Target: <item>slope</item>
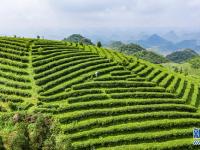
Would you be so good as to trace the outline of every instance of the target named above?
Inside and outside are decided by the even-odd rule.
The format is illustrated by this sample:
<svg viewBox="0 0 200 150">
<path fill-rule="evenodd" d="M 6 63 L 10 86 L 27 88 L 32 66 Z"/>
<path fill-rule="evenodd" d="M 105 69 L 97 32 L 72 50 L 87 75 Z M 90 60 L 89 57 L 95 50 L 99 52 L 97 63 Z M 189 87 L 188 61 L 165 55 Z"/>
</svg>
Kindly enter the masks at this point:
<svg viewBox="0 0 200 150">
<path fill-rule="evenodd" d="M 105 149 L 109 148 L 116 149 L 120 148 L 127 149 L 131 147 L 140 147 L 143 149 L 153 148 L 153 143 L 160 149 L 196 148 L 191 146 L 192 131 L 193 127 L 199 127 L 200 123 L 200 115 L 198 111 L 200 95 L 199 84 L 194 80 L 173 72 L 169 72 L 164 68 L 136 58 L 131 56 L 127 56 L 118 52 L 89 45 L 79 45 L 74 43 L 46 40 L 24 39 L 9 38 L 1 37 L 1 59 L 0 64 L 2 69 L 0 78 L 1 84 L 0 96 L 1 98 L 1 111 L 11 111 L 7 106 L 10 101 L 20 110 L 25 110 L 51 114 L 58 122 L 63 140 L 70 141 L 70 146 L 74 149 Z M 177 143 L 178 139 L 184 142 Z M 164 142 L 170 144 L 162 144 Z M 0 113 L 5 114 L 6 112 Z"/>
<path fill-rule="evenodd" d="M 129 44 L 125 44 L 119 41 L 115 41 L 113 42 L 109 45 L 108 46 L 109 48 L 114 49 L 126 55 L 133 55 L 137 57 L 138 58 L 149 61 L 149 62 L 157 64 L 165 63 L 169 62 L 169 60 L 163 56 L 156 53 L 152 51 L 147 50 L 142 47 L 139 45 L 131 43 Z"/>
<path fill-rule="evenodd" d="M 197 54 L 194 50 L 188 49 L 184 49 L 186 50 L 178 51 L 174 52 L 166 56 L 166 58 L 174 62 L 179 63 L 185 62 L 188 61 L 188 60 L 198 56 L 198 52 Z"/>
</svg>

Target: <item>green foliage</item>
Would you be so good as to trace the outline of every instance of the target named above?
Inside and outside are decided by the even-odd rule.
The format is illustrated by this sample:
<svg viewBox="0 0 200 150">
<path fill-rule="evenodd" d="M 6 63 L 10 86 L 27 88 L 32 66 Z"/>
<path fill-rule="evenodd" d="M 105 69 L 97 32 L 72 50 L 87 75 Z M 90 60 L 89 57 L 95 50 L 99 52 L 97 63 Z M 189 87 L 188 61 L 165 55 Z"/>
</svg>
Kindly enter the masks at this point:
<svg viewBox="0 0 200 150">
<path fill-rule="evenodd" d="M 75 90 L 87 88 L 88 89 L 96 88 L 100 87 L 98 88 L 102 87 L 105 88 L 120 87 L 137 87 L 141 86 L 146 87 L 150 87 L 155 86 L 155 84 L 150 82 L 143 82 L 127 81 L 116 81 L 118 82 L 114 81 L 98 81 L 94 82 L 90 82 L 77 85 L 73 86 L 74 91 Z"/>
<path fill-rule="evenodd" d="M 14 116 L 11 114 L 0 118 L 1 123 L 3 120 L 3 124 L 0 124 L 0 128 L 2 132 L 2 128 L 11 128 L 8 130 L 9 129 L 6 130 L 8 135 L 4 137 L 4 141 L 6 142 L 6 148 L 13 150 L 43 150 L 41 149 L 48 150 L 56 150 L 56 136 L 59 132 L 59 131 L 56 125 L 54 124 L 52 119 L 48 116 L 46 116 L 42 114 L 37 114 L 31 115 L 33 114 L 29 114 L 23 113 L 16 113 Z M 2 143 L 1 146 L 3 146 Z"/>
<path fill-rule="evenodd" d="M 145 49 L 139 45 L 131 43 L 129 44 L 123 45 L 118 48 L 119 51 L 126 54 L 133 54 L 140 51 L 145 51 Z"/>
<path fill-rule="evenodd" d="M 166 63 L 170 61 L 169 60 L 163 56 L 155 53 L 156 52 L 148 51 L 141 51 L 134 53 L 134 56 L 139 57 L 137 58 L 143 59 L 156 64 Z"/>
<path fill-rule="evenodd" d="M 188 61 L 191 65 L 191 67 L 195 68 L 196 69 L 200 69 L 200 57 L 195 57 L 193 58 Z"/>
<path fill-rule="evenodd" d="M 0 135 L 0 149 L 2 150 L 6 150 L 4 146 L 2 137 Z"/>
<path fill-rule="evenodd" d="M 74 42 L 77 43 L 81 43 L 87 45 L 94 45 L 91 41 L 90 39 L 86 38 L 79 34 L 74 34 L 70 35 L 68 38 L 64 38 L 64 41 Z"/>
<path fill-rule="evenodd" d="M 102 45 L 100 41 L 97 42 L 97 47 L 100 47 L 98 48 L 102 47 Z"/>
<path fill-rule="evenodd" d="M 177 51 L 170 54 L 166 56 L 166 58 L 174 62 L 179 63 L 185 62 L 190 59 L 199 55 L 194 51 L 190 49 L 186 49 L 182 51 Z"/>
<path fill-rule="evenodd" d="M 147 92 L 126 92 L 128 93 L 123 93 L 111 94 L 111 98 L 115 99 L 119 99 L 132 98 L 144 98 L 142 99 L 149 98 L 175 98 L 176 96 L 176 95 L 169 93 L 165 93 L 157 92 L 159 93 Z"/>
<path fill-rule="evenodd" d="M 67 137 L 59 136 L 57 140 L 56 150 L 63 150 L 61 149 L 66 150 L 73 150 L 72 143 L 69 137 L 65 138 Z"/>
<path fill-rule="evenodd" d="M 177 68 L 177 72 L 171 71 L 163 67 L 138 58 L 134 56 L 128 56 L 122 53 L 104 48 L 90 45 L 84 45 L 83 40 L 78 40 L 77 42 L 55 41 L 40 39 L 27 39 L 0 37 L 0 111 L 0 134 L 3 139 L 3 145 L 0 139 L 0 149 L 4 146 L 11 149 L 25 149 L 29 150 L 84 149 L 94 149 L 133 145 L 142 145 L 139 143 L 144 143 L 152 148 L 154 143 L 162 150 L 161 140 L 168 142 L 177 139 L 187 139 L 191 136 L 193 127 L 199 125 L 200 121 L 200 116 L 198 112 L 200 94 L 199 81 L 194 79 L 186 74 L 191 71 L 183 67 Z M 159 63 L 164 60 L 160 57 L 156 58 L 157 56 L 134 44 L 126 45 L 122 43 L 115 43 L 115 45 L 126 48 L 128 55 L 132 48 L 139 57 L 154 59 L 155 63 Z M 177 148 L 188 149 L 188 143 L 183 142 L 178 146 L 174 145 L 169 148 Z"/>
<path fill-rule="evenodd" d="M 69 103 L 84 102 L 98 100 L 104 100 L 108 99 L 108 96 L 107 95 L 99 94 L 94 94 L 96 95 L 91 95 L 81 96 L 74 98 L 69 98 L 68 101 Z"/>
<path fill-rule="evenodd" d="M 73 145 L 75 150 L 78 149 L 91 149 L 94 147 L 92 146 L 99 147 L 106 147 L 107 144 L 109 144 L 109 146 L 114 146 L 118 145 L 118 143 L 122 145 L 128 145 L 128 143 L 135 143 L 139 140 L 142 140 L 146 142 L 160 141 L 162 139 L 171 139 L 175 138 L 174 135 L 180 135 L 180 137 L 189 136 L 187 137 L 192 136 L 191 132 L 192 128 L 188 128 L 190 129 L 184 129 L 165 131 L 159 131 L 152 133 L 147 133 L 125 134 L 119 135 L 115 137 L 113 136 L 108 136 L 105 138 L 100 139 L 98 138 L 90 140 L 88 140 L 84 142 L 75 142 Z"/>
<path fill-rule="evenodd" d="M 169 63 L 161 64 L 170 70 L 172 70 L 178 73 L 181 73 L 187 76 L 187 77 L 191 76 L 196 78 L 198 79 L 200 75 L 200 69 L 193 68 L 192 66 L 193 65 L 189 63 L 191 62 L 186 62 L 188 63 L 177 64 L 179 63 Z"/>
<path fill-rule="evenodd" d="M 17 109 L 17 105 L 12 102 L 10 102 L 9 101 L 8 106 L 12 111 L 16 111 Z"/>
<path fill-rule="evenodd" d="M 65 124 L 74 122 L 75 121 L 81 121 L 85 120 L 89 118 L 96 118 L 97 116 L 101 118 L 102 117 L 109 116 L 113 116 L 127 114 L 134 114 L 143 112 L 143 113 L 155 111 L 174 111 L 191 112 L 196 112 L 196 108 L 195 107 L 179 104 L 159 104 L 157 105 L 153 104 L 150 104 L 146 105 L 137 105 L 129 106 L 123 107 L 125 106 L 119 107 L 115 107 L 111 109 L 110 107 L 106 107 L 103 109 L 96 109 L 83 111 L 79 111 L 67 114 L 67 115 L 60 117 L 59 121 L 62 123 L 66 123 Z"/>
<path fill-rule="evenodd" d="M 26 150 L 24 149 L 28 150 L 30 149 L 29 144 L 29 136 L 27 131 L 27 127 L 25 123 L 21 122 L 22 123 L 18 123 L 14 126 L 16 127 L 16 131 L 11 133 L 9 139 L 9 146 L 11 150 Z"/>
<path fill-rule="evenodd" d="M 49 128 L 48 129 L 48 124 L 46 124 L 46 120 L 43 116 L 39 116 L 36 121 L 35 124 L 34 123 L 30 130 L 30 142 L 32 146 L 33 149 L 41 149 L 44 141 L 45 141 L 46 136 L 48 136 L 48 132 Z"/>
<path fill-rule="evenodd" d="M 131 43 L 129 44 L 125 44 L 119 41 L 114 41 L 116 42 L 112 42 L 109 46 L 109 47 L 119 51 L 125 54 L 131 55 L 129 54 L 136 56 L 138 58 L 143 59 L 156 64 L 164 63 L 169 62 L 169 60 L 163 56 L 151 51 L 148 51 L 139 45 Z"/>
</svg>

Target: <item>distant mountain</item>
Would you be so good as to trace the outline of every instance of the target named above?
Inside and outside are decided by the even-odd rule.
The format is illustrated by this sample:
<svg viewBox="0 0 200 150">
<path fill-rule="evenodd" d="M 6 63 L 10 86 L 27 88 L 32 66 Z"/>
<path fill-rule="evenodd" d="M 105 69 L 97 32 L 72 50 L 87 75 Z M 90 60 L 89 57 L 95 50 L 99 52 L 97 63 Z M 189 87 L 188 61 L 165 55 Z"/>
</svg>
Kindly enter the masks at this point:
<svg viewBox="0 0 200 150">
<path fill-rule="evenodd" d="M 73 35 L 68 36 L 70 37 L 64 38 L 64 41 L 66 41 L 78 43 L 82 43 L 88 45 L 94 45 L 91 41 L 91 40 L 87 38 L 82 36 L 83 35 L 77 34 L 71 34 Z"/>
<path fill-rule="evenodd" d="M 109 47 L 113 49 L 118 49 L 122 46 L 125 45 L 123 42 L 119 41 L 113 41 L 107 45 Z"/>
<path fill-rule="evenodd" d="M 167 40 L 156 34 L 151 35 L 149 38 L 148 38 L 144 40 L 139 40 L 138 43 L 139 44 L 145 47 L 146 48 L 150 48 L 155 47 L 161 50 L 175 50 L 176 48 L 176 46 L 174 45 L 175 44 Z"/>
<path fill-rule="evenodd" d="M 188 49 L 184 49 L 186 50 L 178 51 L 174 52 L 166 56 L 166 58 L 174 62 L 179 63 L 184 62 L 188 60 L 197 56 L 198 56 L 198 52 L 197 54 L 194 50 Z"/>
<path fill-rule="evenodd" d="M 156 34 L 154 34 L 144 40 L 139 40 L 137 43 L 142 46 L 149 49 L 156 49 L 159 53 L 164 54 L 168 54 L 178 50 L 187 49 L 193 49 L 198 52 L 200 52 L 200 43 L 196 40 L 191 40 L 193 39 L 188 40 L 184 40 L 177 42 L 176 41 L 178 40 L 174 40 L 174 42 L 172 42 Z M 167 39 L 174 39 L 178 38 L 174 31 L 173 33 L 173 30 L 166 35 L 164 36 L 169 38 Z"/>
<path fill-rule="evenodd" d="M 190 33 L 185 33 L 181 35 L 182 38 L 186 40 L 194 39 L 199 40 L 200 40 L 200 32 L 188 32 Z"/>
<path fill-rule="evenodd" d="M 179 49 L 185 49 L 186 48 L 195 49 L 197 44 L 197 40 L 183 40 L 183 41 L 176 43 L 176 47 Z"/>
<path fill-rule="evenodd" d="M 172 30 L 173 31 L 170 31 L 163 35 L 163 38 L 167 39 L 169 41 L 174 42 L 178 42 L 180 39 L 178 35 Z"/>
</svg>

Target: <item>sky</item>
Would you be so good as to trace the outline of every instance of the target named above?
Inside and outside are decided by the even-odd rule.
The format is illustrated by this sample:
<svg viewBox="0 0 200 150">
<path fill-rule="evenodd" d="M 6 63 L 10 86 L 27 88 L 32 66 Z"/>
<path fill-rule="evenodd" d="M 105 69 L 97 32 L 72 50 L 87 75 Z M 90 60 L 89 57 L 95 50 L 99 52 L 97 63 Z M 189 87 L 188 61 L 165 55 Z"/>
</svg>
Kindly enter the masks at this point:
<svg viewBox="0 0 200 150">
<path fill-rule="evenodd" d="M 63 38 L 63 37 L 73 33 L 80 33 L 92 35 L 100 32 L 103 34 L 111 34 L 122 31 L 126 32 L 135 31 L 141 32 L 151 30 L 192 30 L 199 30 L 200 24 L 200 0 L 0 0 L 0 35 L 34 36 L 39 35 L 49 38 Z"/>
</svg>

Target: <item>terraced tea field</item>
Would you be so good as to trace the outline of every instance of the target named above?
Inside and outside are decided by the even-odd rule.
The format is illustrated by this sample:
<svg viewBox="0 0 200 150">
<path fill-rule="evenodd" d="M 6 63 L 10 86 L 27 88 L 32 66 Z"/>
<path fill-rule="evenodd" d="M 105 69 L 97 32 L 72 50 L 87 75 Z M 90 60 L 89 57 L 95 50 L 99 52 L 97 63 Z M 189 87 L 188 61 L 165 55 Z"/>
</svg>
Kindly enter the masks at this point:
<svg viewBox="0 0 200 150">
<path fill-rule="evenodd" d="M 199 83 L 192 79 L 176 73 L 169 72 L 163 67 L 129 56 L 110 50 L 93 46 L 84 46 L 73 43 L 57 41 L 29 39 L 0 37 L 0 116 L 13 111 L 18 111 L 39 112 L 52 115 L 59 123 L 60 132 L 64 139 L 71 141 L 71 146 L 73 150 L 96 149 L 180 149 L 200 149 L 200 147 L 193 147 L 193 127 L 200 127 L 200 113 L 198 110 L 200 103 L 200 92 Z"/>
</svg>

